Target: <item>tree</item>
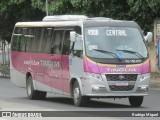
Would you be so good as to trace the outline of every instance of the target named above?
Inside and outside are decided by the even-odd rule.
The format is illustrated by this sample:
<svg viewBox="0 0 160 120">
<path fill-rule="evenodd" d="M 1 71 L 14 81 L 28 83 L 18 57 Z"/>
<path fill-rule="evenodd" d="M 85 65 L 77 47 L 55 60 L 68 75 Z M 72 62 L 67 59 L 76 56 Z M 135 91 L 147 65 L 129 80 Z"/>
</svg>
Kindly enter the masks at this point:
<svg viewBox="0 0 160 120">
<path fill-rule="evenodd" d="M 129 7 L 128 4 L 126 0 L 121 1 L 117 0 L 48 0 L 49 2 L 49 11 L 50 15 L 63 14 L 83 14 L 91 17 L 95 16 L 99 16 L 119 18 L 124 18 L 128 15 L 127 14 L 125 10 L 130 8 Z M 45 0 L 32 0 L 32 6 L 36 8 L 38 8 L 45 12 Z"/>
<path fill-rule="evenodd" d="M 154 21 L 155 18 L 159 18 L 160 16 L 159 12 L 160 10 L 160 1 L 158 0 L 128 0 L 128 3 L 130 7 L 129 14 L 131 18 L 132 19 L 137 22 L 139 23 L 139 24 L 145 32 L 150 31 L 154 30 L 153 29 L 153 25 Z"/>
<path fill-rule="evenodd" d="M 158 12 L 160 9 L 160 1 L 158 0 L 48 0 L 49 2 L 49 11 L 50 15 L 69 14 L 83 14 L 88 16 L 91 17 L 97 16 L 113 18 L 113 19 L 132 20 L 136 21 L 142 28 L 145 31 L 149 31 L 153 29 L 153 24 L 154 18 L 159 17 L 160 17 Z M 32 0 L 32 5 L 36 8 L 38 8 L 45 12 L 45 0 Z"/>
<path fill-rule="evenodd" d="M 133 20 L 138 23 L 145 32 L 148 31 L 152 31 L 153 27 L 153 22 L 155 18 L 159 18 L 160 16 L 159 12 L 160 10 L 160 1 L 158 0 L 48 0 L 49 10 L 49 15 L 53 15 L 72 14 L 81 14 L 86 15 L 90 17 L 107 17 L 115 19 L 128 20 Z M 0 28 L 1 26 L 0 32 L 0 36 L 4 39 L 10 41 L 11 34 L 13 30 L 13 28 L 16 22 L 21 21 L 34 21 L 36 20 L 41 21 L 42 19 L 45 15 L 45 4 L 46 0 L 8 0 L 8 2 L 5 1 L 7 0 L 1 0 L 0 5 Z"/>
<path fill-rule="evenodd" d="M 14 27 L 15 23 L 19 21 L 29 21 L 33 20 L 32 21 L 41 19 L 45 14 L 39 9 L 37 8 L 33 8 L 31 4 L 31 0 L 20 0 L 22 1 L 18 0 L 9 0 L 7 3 L 5 0 L 1 0 L 3 1 L 0 4 L 1 11 L 0 16 L 0 33 L 1 39 L 3 39 L 9 41 L 10 41 L 12 32 Z"/>
</svg>

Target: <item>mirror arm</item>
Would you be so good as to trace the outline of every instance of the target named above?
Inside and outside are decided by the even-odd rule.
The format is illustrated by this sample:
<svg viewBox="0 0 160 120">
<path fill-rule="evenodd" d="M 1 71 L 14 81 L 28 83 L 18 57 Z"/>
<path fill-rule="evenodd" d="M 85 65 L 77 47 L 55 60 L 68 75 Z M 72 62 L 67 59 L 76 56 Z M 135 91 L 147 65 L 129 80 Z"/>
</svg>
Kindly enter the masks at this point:
<svg viewBox="0 0 160 120">
<path fill-rule="evenodd" d="M 72 47 L 71 45 L 70 52 L 68 53 L 72 53 L 74 48 L 75 42 L 72 42 Z"/>
<path fill-rule="evenodd" d="M 147 36 L 144 36 L 145 41 L 147 42 L 148 41 Z"/>
</svg>

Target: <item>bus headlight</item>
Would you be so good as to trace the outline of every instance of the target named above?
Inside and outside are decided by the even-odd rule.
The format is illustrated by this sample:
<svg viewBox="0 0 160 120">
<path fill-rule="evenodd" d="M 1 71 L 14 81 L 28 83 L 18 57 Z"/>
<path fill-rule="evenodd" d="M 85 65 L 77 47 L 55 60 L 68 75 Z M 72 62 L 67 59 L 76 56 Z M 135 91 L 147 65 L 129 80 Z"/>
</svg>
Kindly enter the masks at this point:
<svg viewBox="0 0 160 120">
<path fill-rule="evenodd" d="M 150 78 L 150 73 L 146 73 L 148 74 L 142 74 L 139 82 L 141 82 L 149 78 Z"/>
<path fill-rule="evenodd" d="M 143 86 L 138 86 L 137 92 L 147 92 L 148 90 L 148 86 L 146 85 L 141 85 Z"/>
<path fill-rule="evenodd" d="M 107 91 L 106 87 L 102 86 L 92 86 L 92 92 L 101 93 L 106 93 Z"/>
<path fill-rule="evenodd" d="M 86 74 L 90 79 L 94 79 L 92 78 L 97 79 L 103 81 L 103 80 L 100 74 L 90 73 L 86 73 Z"/>
</svg>

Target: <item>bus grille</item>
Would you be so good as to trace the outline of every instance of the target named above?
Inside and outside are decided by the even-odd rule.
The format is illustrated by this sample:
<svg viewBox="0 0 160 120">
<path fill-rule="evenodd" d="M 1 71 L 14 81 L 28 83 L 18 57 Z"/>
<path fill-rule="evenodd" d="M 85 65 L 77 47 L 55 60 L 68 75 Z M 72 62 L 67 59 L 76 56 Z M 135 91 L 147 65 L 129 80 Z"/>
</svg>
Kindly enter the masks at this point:
<svg viewBox="0 0 160 120">
<path fill-rule="evenodd" d="M 137 80 L 137 76 L 139 75 L 136 74 L 107 74 L 106 76 L 105 74 L 107 81 L 136 81 Z"/>
<path fill-rule="evenodd" d="M 123 86 L 119 86 L 111 85 L 109 86 L 111 91 L 132 91 L 134 87 L 134 85 Z"/>
</svg>

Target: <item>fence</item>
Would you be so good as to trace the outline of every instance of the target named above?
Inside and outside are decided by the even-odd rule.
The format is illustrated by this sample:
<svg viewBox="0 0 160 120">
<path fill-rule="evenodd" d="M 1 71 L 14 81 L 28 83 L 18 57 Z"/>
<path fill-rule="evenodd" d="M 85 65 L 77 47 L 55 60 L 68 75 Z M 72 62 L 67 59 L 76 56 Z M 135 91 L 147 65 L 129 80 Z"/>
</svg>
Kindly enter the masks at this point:
<svg viewBox="0 0 160 120">
<path fill-rule="evenodd" d="M 10 76 L 10 72 L 9 67 L 10 69 L 10 63 L 9 65 L 10 61 L 10 47 L 9 43 L 4 40 L 1 40 L 0 43 L 0 76 L 5 77 L 9 77 Z"/>
</svg>

